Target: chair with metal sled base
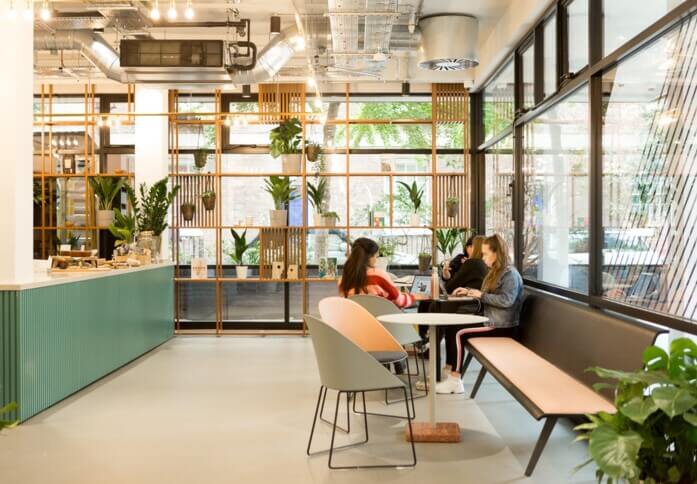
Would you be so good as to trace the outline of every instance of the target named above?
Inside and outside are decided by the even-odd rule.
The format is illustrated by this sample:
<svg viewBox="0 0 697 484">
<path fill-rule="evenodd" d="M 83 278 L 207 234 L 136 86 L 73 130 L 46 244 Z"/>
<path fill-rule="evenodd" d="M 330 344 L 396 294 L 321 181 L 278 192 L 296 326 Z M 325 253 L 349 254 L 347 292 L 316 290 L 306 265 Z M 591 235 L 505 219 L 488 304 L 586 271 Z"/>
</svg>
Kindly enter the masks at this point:
<svg viewBox="0 0 697 484">
<path fill-rule="evenodd" d="M 406 384 L 383 367 L 377 360 L 335 329 L 317 318 L 306 315 L 305 320 L 311 336 L 320 375 L 321 385 L 307 447 L 307 456 L 328 453 L 328 468 L 335 469 L 404 468 L 416 466 L 417 460 L 413 438 L 409 438 L 411 449 L 411 460 L 404 463 L 394 464 L 373 464 L 346 466 L 337 466 L 333 463 L 335 451 L 368 443 L 368 413 L 365 406 L 365 392 L 389 389 L 401 389 L 405 398 L 405 406 L 409 414 Z M 339 412 L 339 405 L 343 393 L 360 394 L 362 398 L 365 439 L 359 442 L 335 447 L 336 425 Z M 338 391 L 335 408 L 330 447 L 324 450 L 312 452 L 312 442 L 324 394 L 328 389 Z M 411 420 L 407 420 L 410 437 L 412 436 Z"/>
</svg>

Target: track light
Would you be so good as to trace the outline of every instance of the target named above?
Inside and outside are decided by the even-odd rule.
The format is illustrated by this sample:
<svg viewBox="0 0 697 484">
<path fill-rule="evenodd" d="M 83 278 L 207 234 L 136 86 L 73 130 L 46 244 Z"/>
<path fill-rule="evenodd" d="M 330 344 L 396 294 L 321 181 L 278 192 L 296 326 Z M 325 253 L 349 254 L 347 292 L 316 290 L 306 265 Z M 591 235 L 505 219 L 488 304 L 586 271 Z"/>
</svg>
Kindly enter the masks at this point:
<svg viewBox="0 0 697 484">
<path fill-rule="evenodd" d="M 185 11 L 185 17 L 189 20 L 193 19 L 195 14 L 192 5 L 192 0 L 187 0 L 187 3 Z"/>
<path fill-rule="evenodd" d="M 50 12 L 48 4 L 48 0 L 43 0 L 42 5 L 40 12 L 40 18 L 44 21 L 49 21 L 51 17 L 51 12 Z"/>
<path fill-rule="evenodd" d="M 156 21 L 159 21 L 161 17 L 160 15 L 159 8 L 159 4 L 158 0 L 155 0 L 153 6 L 153 7 L 150 13 L 151 18 Z"/>
<path fill-rule="evenodd" d="M 272 15 L 270 18 L 270 33 L 272 36 L 275 35 L 280 34 L 281 30 L 281 17 L 276 15 Z"/>
<path fill-rule="evenodd" d="M 169 8 L 167 12 L 167 16 L 170 21 L 172 21 L 176 20 L 177 16 L 177 12 L 175 2 L 174 0 L 171 0 Z"/>
<path fill-rule="evenodd" d="M 410 94 L 410 83 L 408 82 L 404 82 L 402 83 L 401 94 L 403 96 L 409 96 Z"/>
<path fill-rule="evenodd" d="M 243 84 L 242 97 L 245 98 L 251 98 L 251 87 L 249 84 L 245 84 L 244 86 Z"/>
</svg>

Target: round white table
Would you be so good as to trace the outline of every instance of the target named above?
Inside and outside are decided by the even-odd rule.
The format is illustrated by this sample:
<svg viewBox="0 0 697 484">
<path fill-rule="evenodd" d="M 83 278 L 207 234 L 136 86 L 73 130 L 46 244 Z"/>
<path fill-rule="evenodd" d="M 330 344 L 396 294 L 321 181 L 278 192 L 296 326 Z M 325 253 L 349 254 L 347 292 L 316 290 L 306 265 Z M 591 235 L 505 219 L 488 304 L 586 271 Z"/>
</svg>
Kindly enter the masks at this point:
<svg viewBox="0 0 697 484">
<path fill-rule="evenodd" d="M 429 363 L 429 371 L 431 384 L 428 394 L 429 422 L 414 422 L 413 427 L 414 440 L 420 442 L 460 442 L 460 431 L 458 423 L 448 422 L 436 423 L 436 402 L 434 385 L 436 381 L 437 326 L 472 325 L 488 322 L 488 318 L 480 316 L 468 314 L 440 313 L 398 313 L 376 317 L 380 322 L 394 324 L 417 325 L 429 325 L 430 356 Z"/>
</svg>

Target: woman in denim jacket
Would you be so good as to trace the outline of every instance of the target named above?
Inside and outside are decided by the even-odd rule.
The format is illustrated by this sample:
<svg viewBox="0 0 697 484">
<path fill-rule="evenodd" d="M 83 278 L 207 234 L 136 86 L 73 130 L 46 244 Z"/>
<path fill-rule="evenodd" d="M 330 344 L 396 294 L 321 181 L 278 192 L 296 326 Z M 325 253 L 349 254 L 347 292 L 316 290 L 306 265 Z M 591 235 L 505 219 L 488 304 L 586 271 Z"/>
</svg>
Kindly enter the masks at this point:
<svg viewBox="0 0 697 484">
<path fill-rule="evenodd" d="M 516 337 L 523 297 L 523 281 L 517 270 L 510 264 L 507 245 L 500 235 L 496 234 L 486 238 L 482 245 L 483 260 L 490 269 L 483 282 L 481 290 L 466 288 L 460 288 L 454 291 L 453 295 L 474 297 L 480 300 L 484 316 L 489 320 L 483 324 L 470 326 L 458 332 L 456 340 L 458 344 L 458 367 L 453 369 L 448 379 L 436 385 L 436 393 L 463 393 L 464 389 L 461 379 L 460 368 L 462 364 L 463 356 L 462 348 L 466 340 L 471 337 L 483 336 L 490 337 Z"/>
</svg>

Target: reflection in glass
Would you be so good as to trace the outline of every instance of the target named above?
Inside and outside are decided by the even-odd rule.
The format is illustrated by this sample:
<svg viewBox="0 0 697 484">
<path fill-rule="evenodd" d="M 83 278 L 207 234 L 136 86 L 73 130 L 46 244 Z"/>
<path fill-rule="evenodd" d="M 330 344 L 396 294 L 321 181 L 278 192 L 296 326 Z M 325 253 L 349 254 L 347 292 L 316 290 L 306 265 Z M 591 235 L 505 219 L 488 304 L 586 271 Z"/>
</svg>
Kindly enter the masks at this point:
<svg viewBox="0 0 697 484">
<path fill-rule="evenodd" d="M 605 296 L 620 302 L 639 306 L 649 310 L 695 320 L 697 316 L 697 274 L 694 270 L 697 239 L 694 229 L 697 218 L 697 197 L 694 152 L 696 145 L 694 115 L 697 104 L 694 94 L 697 89 L 694 67 L 694 40 L 697 33 L 697 18 L 693 16 L 651 44 L 604 75 L 603 160 L 603 223 L 604 231 L 603 254 L 603 290 Z"/>
<path fill-rule="evenodd" d="M 523 51 L 521 55 L 522 69 L 523 93 L 522 104 L 523 108 L 528 108 L 534 106 L 535 102 L 535 70 L 534 66 L 535 58 L 535 53 L 534 42 L 532 42 Z"/>
<path fill-rule="evenodd" d="M 514 260 L 514 226 L 512 212 L 514 168 L 512 142 L 512 137 L 508 136 L 485 152 L 485 235 L 491 235 L 498 232 L 508 244 L 511 260 Z"/>
<path fill-rule="evenodd" d="M 544 25 L 544 35 L 543 33 L 544 44 L 544 98 L 554 93 L 557 88 L 557 64 L 556 60 L 557 48 L 556 36 L 557 26 L 557 19 L 555 14 Z"/>
<path fill-rule="evenodd" d="M 514 66 L 512 58 L 483 90 L 483 107 L 484 121 L 485 141 L 499 133 L 512 123 L 514 115 Z"/>
<path fill-rule="evenodd" d="M 588 0 L 573 0 L 567 7 L 568 49 L 568 56 L 569 72 L 574 73 L 580 70 L 588 64 L 588 51 L 589 47 L 588 38 L 589 19 L 588 8 Z"/>
<path fill-rule="evenodd" d="M 525 276 L 582 292 L 588 292 L 588 232 L 589 188 L 588 184 L 589 154 L 589 126 L 588 87 L 584 86 L 525 126 L 523 171 L 524 177 L 524 225 L 523 268 Z"/>
</svg>

